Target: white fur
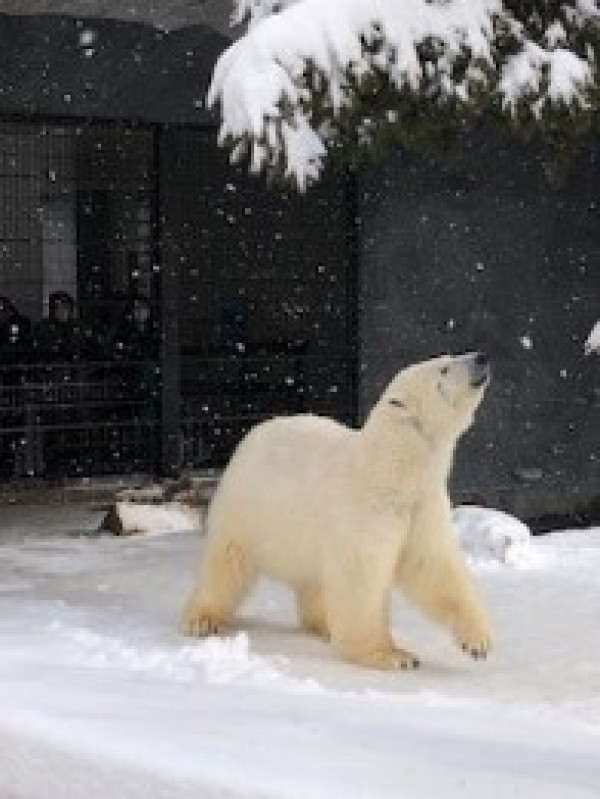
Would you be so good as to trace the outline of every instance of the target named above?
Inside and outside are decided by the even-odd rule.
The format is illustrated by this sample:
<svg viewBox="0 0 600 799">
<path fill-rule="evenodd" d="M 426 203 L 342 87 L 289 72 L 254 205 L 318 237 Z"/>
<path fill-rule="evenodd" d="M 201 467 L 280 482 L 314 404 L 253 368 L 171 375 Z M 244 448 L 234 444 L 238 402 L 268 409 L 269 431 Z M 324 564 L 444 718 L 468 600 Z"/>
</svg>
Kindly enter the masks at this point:
<svg viewBox="0 0 600 799">
<path fill-rule="evenodd" d="M 388 622 L 390 589 L 396 584 L 433 619 L 450 627 L 461 645 L 476 657 L 485 655 L 490 645 L 489 624 L 453 534 L 446 484 L 457 439 L 469 426 L 485 387 L 472 385 L 475 367 L 474 356 L 443 357 L 404 369 L 392 381 L 360 430 L 352 430 L 331 420 L 308 415 L 274 419 L 258 426 L 243 439 L 224 473 L 207 518 L 208 538 L 197 587 L 184 612 L 184 629 L 190 635 L 214 633 L 228 623 L 260 573 L 285 582 L 295 590 L 302 627 L 330 639 L 340 654 L 349 661 L 385 668 L 417 666 L 417 658 L 393 645 Z"/>
</svg>

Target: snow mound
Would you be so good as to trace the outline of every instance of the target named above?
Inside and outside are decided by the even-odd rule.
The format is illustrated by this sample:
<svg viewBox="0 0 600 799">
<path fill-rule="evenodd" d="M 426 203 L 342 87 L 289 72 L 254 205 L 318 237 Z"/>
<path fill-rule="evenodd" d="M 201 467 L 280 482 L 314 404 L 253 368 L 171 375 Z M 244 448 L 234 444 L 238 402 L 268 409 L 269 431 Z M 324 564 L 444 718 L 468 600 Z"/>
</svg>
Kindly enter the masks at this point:
<svg viewBox="0 0 600 799">
<path fill-rule="evenodd" d="M 50 623 L 47 631 L 64 645 L 69 661 L 78 666 L 95 669 L 117 669 L 180 682 L 191 682 L 199 678 L 210 683 L 230 683 L 251 677 L 253 682 L 266 682 L 278 679 L 281 675 L 260 658 L 251 654 L 248 636 L 244 632 L 231 637 L 211 638 L 175 647 L 155 647 L 96 632 L 90 629 L 56 620 Z"/>
<path fill-rule="evenodd" d="M 299 679 L 287 676 L 266 660 L 250 651 L 250 640 L 246 632 L 224 637 L 213 637 L 177 646 L 149 646 L 145 643 L 97 632 L 84 626 L 76 625 L 60 620 L 54 620 L 48 625 L 47 632 L 61 646 L 68 663 L 80 668 L 132 673 L 155 679 L 177 683 L 238 684 L 249 685 L 295 693 L 315 693 L 321 690 L 317 682 L 311 679 Z"/>
<path fill-rule="evenodd" d="M 554 532 L 534 539 L 535 546 L 539 557 L 552 564 L 560 567 L 562 571 L 570 571 L 577 574 L 579 581 L 597 581 L 598 566 L 597 562 L 600 551 L 600 528 L 592 528 L 584 529 L 570 529 Z"/>
<path fill-rule="evenodd" d="M 501 511 L 472 506 L 461 506 L 454 510 L 454 521 L 461 546 L 474 564 L 483 565 L 494 563 L 505 564 L 518 568 L 532 568 L 543 565 L 547 562 L 551 550 L 539 551 L 535 544 L 528 526 L 516 518 Z"/>
</svg>

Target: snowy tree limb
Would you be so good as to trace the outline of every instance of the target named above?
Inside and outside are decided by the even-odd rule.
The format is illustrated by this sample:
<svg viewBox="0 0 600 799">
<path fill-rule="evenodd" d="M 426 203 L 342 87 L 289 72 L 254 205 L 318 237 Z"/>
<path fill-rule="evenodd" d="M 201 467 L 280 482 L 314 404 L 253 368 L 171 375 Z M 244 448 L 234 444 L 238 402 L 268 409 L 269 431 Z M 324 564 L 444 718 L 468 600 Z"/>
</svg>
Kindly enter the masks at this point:
<svg viewBox="0 0 600 799">
<path fill-rule="evenodd" d="M 252 170 L 280 174 L 296 182 L 301 189 L 319 177 L 327 154 L 342 142 L 344 121 L 367 93 L 377 97 L 380 86 L 386 87 L 387 109 L 378 109 L 356 133 L 368 146 L 378 125 L 394 123 L 402 129 L 402 98 L 414 97 L 437 109 L 448 105 L 454 114 L 496 106 L 511 124 L 525 121 L 542 126 L 553 111 L 592 116 L 598 109 L 598 0 L 570 0 L 563 2 L 486 0 L 237 0 L 233 17 L 237 23 L 247 19 L 247 32 L 223 53 L 215 68 L 208 96 L 209 105 L 219 104 L 221 113 L 220 141 L 230 146 L 234 160 L 248 153 Z"/>
<path fill-rule="evenodd" d="M 600 319 L 595 324 L 590 333 L 585 343 L 585 353 L 589 355 L 594 352 L 600 353 Z"/>
</svg>

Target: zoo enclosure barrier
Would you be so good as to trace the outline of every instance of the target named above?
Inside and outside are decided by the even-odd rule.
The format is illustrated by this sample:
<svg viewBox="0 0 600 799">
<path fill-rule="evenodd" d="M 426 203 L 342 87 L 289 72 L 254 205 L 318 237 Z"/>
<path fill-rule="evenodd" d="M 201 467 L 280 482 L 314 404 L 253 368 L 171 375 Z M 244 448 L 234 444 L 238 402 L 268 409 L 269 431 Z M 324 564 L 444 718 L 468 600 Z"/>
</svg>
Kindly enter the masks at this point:
<svg viewBox="0 0 600 799">
<path fill-rule="evenodd" d="M 104 362 L 0 365 L 0 479 L 8 480 L 29 477 L 44 477 L 55 478 L 138 471 L 155 471 L 157 455 L 158 393 L 160 371 L 156 362 L 138 361 L 134 362 Z"/>
</svg>

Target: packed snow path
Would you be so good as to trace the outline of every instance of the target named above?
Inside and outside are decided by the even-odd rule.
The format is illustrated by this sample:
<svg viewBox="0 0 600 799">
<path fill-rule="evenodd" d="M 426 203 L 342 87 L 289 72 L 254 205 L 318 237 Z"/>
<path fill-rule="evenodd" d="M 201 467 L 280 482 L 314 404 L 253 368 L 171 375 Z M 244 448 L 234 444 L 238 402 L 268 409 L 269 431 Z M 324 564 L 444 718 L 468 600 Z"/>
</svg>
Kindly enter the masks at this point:
<svg viewBox="0 0 600 799">
<path fill-rule="evenodd" d="M 494 548 L 477 547 L 475 566 L 495 620 L 495 654 L 485 663 L 472 663 L 455 650 L 448 637 L 395 600 L 393 625 L 397 636 L 421 656 L 423 667 L 415 673 L 378 673 L 337 662 L 329 647 L 296 631 L 291 595 L 282 587 L 264 582 L 244 608 L 238 629 L 230 638 L 194 641 L 180 637 L 176 629 L 181 606 L 191 585 L 203 539 L 192 532 L 124 539 L 75 534 L 93 529 L 99 520 L 82 514 L 70 519 L 66 509 L 48 526 L 43 509 L 37 516 L 8 517 L 0 508 L 0 798 L 5 799 L 170 799 L 197 798 L 350 799 L 461 797 L 570 799 L 600 796 L 600 530 L 556 534 L 531 542 L 521 541 L 505 564 L 498 561 Z M 53 535 L 30 534 L 45 525 Z"/>
</svg>

